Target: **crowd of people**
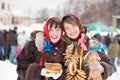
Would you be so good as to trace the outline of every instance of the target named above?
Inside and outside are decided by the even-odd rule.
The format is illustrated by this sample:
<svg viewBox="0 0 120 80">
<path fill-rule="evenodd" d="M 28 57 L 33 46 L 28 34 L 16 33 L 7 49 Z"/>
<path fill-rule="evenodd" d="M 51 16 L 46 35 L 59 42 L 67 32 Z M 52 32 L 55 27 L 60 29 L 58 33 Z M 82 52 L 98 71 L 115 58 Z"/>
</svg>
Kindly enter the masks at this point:
<svg viewBox="0 0 120 80">
<path fill-rule="evenodd" d="M 0 48 L 1 54 L 0 52 L 1 57 L 0 55 L 0 60 L 1 60 L 5 61 L 3 60 L 9 59 L 11 63 L 16 64 L 17 64 L 16 59 L 16 57 L 20 52 L 24 46 L 28 41 L 28 39 L 25 31 L 23 31 L 19 33 L 18 32 L 17 33 L 18 29 L 17 27 L 14 27 L 13 31 L 11 28 L 9 31 L 5 30 L 0 30 Z"/>
<path fill-rule="evenodd" d="M 28 41 L 25 35 L 25 31 L 24 30 L 21 34 L 17 34 L 17 28 L 15 27 L 13 31 L 11 29 L 8 33 L 4 31 L 4 36 L 2 36 L 2 31 L 0 31 L 0 49 L 3 56 L 1 59 L 3 60 L 8 59 L 10 59 L 10 62 L 17 65 L 18 80 L 105 80 L 110 76 L 116 71 L 115 60 L 117 57 L 117 64 L 120 65 L 120 35 L 117 35 L 113 36 L 112 34 L 105 36 L 101 36 L 100 34 L 96 34 L 90 38 L 86 36 L 87 30 L 87 26 L 83 25 L 80 20 L 76 15 L 70 14 L 64 15 L 61 19 L 57 17 L 52 17 L 46 20 L 46 21 L 43 27 L 45 31 L 36 30 L 32 32 L 31 32 L 30 36 L 31 40 Z M 5 39 L 7 40 L 3 40 L 3 38 Z"/>
</svg>

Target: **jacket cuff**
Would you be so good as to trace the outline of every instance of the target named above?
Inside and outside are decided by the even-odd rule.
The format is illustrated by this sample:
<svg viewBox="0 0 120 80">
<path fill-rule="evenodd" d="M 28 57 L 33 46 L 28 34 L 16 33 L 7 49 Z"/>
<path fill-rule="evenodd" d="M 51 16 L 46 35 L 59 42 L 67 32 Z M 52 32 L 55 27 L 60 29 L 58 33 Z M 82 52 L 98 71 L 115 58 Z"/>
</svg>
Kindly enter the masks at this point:
<svg viewBox="0 0 120 80">
<path fill-rule="evenodd" d="M 104 62 L 100 62 L 100 63 L 103 67 L 104 69 L 104 73 L 103 71 L 102 76 L 103 80 L 105 79 L 106 80 L 114 71 L 113 66 L 111 64 Z"/>
</svg>

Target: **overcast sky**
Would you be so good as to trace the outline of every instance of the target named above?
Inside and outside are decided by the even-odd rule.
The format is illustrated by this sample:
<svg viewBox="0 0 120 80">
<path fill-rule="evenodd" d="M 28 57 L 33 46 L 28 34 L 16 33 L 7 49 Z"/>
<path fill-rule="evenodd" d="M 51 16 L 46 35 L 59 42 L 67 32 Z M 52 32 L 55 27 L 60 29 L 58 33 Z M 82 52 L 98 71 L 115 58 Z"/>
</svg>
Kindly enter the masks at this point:
<svg viewBox="0 0 120 80">
<path fill-rule="evenodd" d="M 39 10 L 43 8 L 47 8 L 52 10 L 56 9 L 57 6 L 62 6 L 63 4 L 66 0 L 13 0 L 12 6 L 12 10 L 22 11 L 21 10 L 23 11 L 28 10 L 36 11 Z"/>
</svg>

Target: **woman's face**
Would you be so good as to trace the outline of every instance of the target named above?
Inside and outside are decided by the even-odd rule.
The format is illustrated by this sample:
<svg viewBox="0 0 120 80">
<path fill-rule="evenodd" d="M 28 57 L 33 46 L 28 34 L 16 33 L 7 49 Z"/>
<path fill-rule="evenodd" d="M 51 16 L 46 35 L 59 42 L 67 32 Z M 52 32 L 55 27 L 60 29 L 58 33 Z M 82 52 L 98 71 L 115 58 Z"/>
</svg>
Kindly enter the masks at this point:
<svg viewBox="0 0 120 80">
<path fill-rule="evenodd" d="M 78 26 L 77 25 L 73 25 L 65 22 L 64 24 L 64 28 L 67 36 L 70 38 L 75 39 L 79 36 L 80 32 L 80 30 Z"/>
<path fill-rule="evenodd" d="M 54 43 L 58 42 L 60 40 L 62 31 L 58 26 L 56 29 L 54 24 L 49 30 L 49 32 L 50 40 Z"/>
</svg>

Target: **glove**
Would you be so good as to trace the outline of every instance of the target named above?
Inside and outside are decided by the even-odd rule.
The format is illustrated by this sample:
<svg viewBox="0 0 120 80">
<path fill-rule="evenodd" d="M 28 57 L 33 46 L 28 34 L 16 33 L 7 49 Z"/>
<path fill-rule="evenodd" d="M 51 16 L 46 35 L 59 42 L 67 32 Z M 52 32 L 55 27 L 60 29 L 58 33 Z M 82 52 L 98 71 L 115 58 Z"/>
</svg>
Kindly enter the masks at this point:
<svg viewBox="0 0 120 80">
<path fill-rule="evenodd" d="M 93 61 L 89 64 L 89 68 L 92 70 L 98 69 L 102 74 L 104 71 L 104 69 L 101 64 L 97 61 Z"/>
<path fill-rule="evenodd" d="M 45 68 L 42 68 L 41 73 L 42 76 L 51 77 L 55 76 L 54 75 L 54 73 L 48 73 Z"/>
<path fill-rule="evenodd" d="M 41 75 L 44 76 L 47 74 L 46 70 L 47 69 L 43 68 L 41 70 Z"/>
<path fill-rule="evenodd" d="M 43 32 L 40 32 L 36 34 L 35 43 L 36 46 L 38 51 L 41 52 L 43 49 L 43 45 L 42 44 L 44 40 L 44 36 Z"/>
<path fill-rule="evenodd" d="M 55 74 L 54 73 L 53 79 L 58 79 L 61 75 L 63 71 L 61 68 L 61 71 L 59 73 Z"/>
<path fill-rule="evenodd" d="M 60 72 L 56 74 L 54 73 L 48 73 L 44 67 L 41 71 L 41 74 L 42 76 L 51 77 L 54 79 L 58 79 L 61 75 L 63 71 L 62 68 Z"/>
</svg>

